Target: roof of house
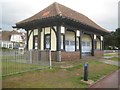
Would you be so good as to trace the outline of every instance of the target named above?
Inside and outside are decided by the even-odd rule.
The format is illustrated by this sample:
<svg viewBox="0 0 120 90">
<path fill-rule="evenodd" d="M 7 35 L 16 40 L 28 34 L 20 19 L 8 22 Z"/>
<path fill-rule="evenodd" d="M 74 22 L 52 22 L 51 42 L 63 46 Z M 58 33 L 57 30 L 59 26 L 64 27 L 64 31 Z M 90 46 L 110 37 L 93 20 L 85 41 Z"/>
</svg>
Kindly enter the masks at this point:
<svg viewBox="0 0 120 90">
<path fill-rule="evenodd" d="M 11 35 L 18 34 L 16 35 L 21 35 L 23 33 L 19 32 L 18 32 L 14 30 L 12 31 L 4 31 L 0 32 L 0 37 L 1 35 L 0 40 L 5 41 L 10 41 Z"/>
<path fill-rule="evenodd" d="M 55 2 L 55 3 L 52 4 L 46 8 L 36 14 L 31 17 L 17 23 L 16 22 L 16 26 L 18 26 L 22 24 L 32 22 L 36 20 L 39 21 L 42 19 L 50 17 L 59 16 L 57 15 L 68 18 L 81 23 L 85 25 L 87 25 L 91 27 L 95 28 L 104 32 L 109 32 L 98 25 L 90 19 L 84 15 L 69 8 L 65 6 Z"/>
</svg>

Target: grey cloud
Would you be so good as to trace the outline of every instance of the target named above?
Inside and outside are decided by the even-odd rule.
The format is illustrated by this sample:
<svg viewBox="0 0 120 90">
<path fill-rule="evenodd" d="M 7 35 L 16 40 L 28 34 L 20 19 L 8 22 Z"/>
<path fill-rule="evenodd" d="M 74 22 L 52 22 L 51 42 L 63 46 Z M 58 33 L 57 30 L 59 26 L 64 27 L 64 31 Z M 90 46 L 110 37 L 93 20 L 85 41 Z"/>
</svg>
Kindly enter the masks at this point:
<svg viewBox="0 0 120 90">
<path fill-rule="evenodd" d="M 100 22 L 100 26 L 101 25 L 106 29 L 111 31 L 115 31 L 118 27 L 118 19 L 117 14 L 115 15 L 113 15 L 103 18 L 103 20 L 98 19 L 100 20 L 97 22 Z M 109 13 L 108 15 L 110 15 Z"/>
<path fill-rule="evenodd" d="M 10 3 L 2 3 L 2 28 L 5 29 L 11 28 L 12 30 L 12 27 L 11 26 L 15 24 L 17 22 L 28 17 L 30 13 L 31 16 L 30 12 L 33 10 L 29 9 L 31 7 L 26 7 L 28 6 L 22 3 L 17 4 L 19 3 L 8 2 Z"/>
</svg>

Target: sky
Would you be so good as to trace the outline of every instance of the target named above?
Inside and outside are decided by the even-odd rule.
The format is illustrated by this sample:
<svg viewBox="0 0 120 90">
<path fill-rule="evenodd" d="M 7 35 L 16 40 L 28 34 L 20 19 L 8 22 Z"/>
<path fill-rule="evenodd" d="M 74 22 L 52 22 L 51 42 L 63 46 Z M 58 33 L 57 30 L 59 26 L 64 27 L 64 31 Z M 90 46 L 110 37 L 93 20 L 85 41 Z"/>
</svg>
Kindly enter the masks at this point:
<svg viewBox="0 0 120 90">
<path fill-rule="evenodd" d="M 66 6 L 78 12 L 83 14 L 88 17 L 96 23 L 105 29 L 109 31 L 115 31 L 118 27 L 118 4 L 119 0 L 0 0 L 0 28 L 2 28 L 2 30 L 13 30 L 12 27 L 13 26 L 15 26 L 15 23 L 25 19 L 32 16 L 45 8 L 51 4 L 55 2 L 57 2 Z"/>
<path fill-rule="evenodd" d="M 119 0 L 118 7 L 118 26 L 120 29 L 120 2 Z"/>
</svg>

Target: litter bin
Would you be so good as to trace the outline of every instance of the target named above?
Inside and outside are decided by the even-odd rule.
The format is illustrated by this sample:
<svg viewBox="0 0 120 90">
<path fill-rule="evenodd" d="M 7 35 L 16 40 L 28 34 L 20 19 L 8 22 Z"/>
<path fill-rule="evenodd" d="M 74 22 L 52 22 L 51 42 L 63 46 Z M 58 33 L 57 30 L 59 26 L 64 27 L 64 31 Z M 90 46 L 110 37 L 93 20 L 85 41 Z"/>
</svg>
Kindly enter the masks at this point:
<svg viewBox="0 0 120 90">
<path fill-rule="evenodd" d="M 86 62 L 84 65 L 84 81 L 88 81 L 88 64 Z"/>
</svg>

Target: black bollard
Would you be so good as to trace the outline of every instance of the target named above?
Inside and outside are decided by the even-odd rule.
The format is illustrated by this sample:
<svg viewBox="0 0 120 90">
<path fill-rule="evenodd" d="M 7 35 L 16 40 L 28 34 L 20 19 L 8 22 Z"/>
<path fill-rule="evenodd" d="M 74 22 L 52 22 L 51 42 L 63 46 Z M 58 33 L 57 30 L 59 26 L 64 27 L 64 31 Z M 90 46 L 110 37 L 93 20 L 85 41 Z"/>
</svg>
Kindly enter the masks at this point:
<svg viewBox="0 0 120 90">
<path fill-rule="evenodd" d="M 86 62 L 84 65 L 84 81 L 88 81 L 88 64 Z"/>
</svg>

